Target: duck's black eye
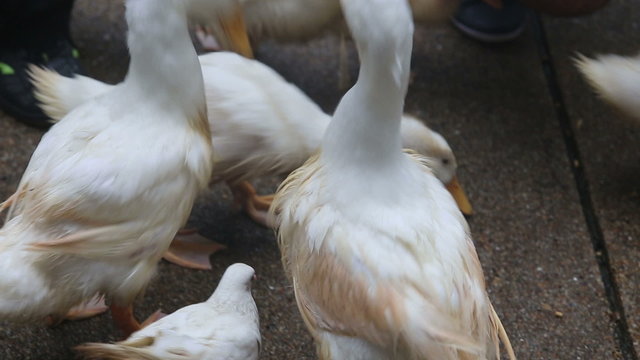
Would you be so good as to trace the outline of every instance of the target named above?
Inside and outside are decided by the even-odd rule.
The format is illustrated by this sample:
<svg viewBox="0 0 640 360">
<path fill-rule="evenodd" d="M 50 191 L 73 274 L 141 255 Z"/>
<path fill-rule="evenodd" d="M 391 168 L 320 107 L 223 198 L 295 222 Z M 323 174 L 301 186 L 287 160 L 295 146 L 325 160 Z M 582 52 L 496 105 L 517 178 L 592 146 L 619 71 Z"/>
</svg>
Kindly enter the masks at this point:
<svg viewBox="0 0 640 360">
<path fill-rule="evenodd" d="M 449 160 L 449 159 L 444 158 L 443 157 L 442 162 L 444 165 L 448 165 L 450 161 Z"/>
</svg>

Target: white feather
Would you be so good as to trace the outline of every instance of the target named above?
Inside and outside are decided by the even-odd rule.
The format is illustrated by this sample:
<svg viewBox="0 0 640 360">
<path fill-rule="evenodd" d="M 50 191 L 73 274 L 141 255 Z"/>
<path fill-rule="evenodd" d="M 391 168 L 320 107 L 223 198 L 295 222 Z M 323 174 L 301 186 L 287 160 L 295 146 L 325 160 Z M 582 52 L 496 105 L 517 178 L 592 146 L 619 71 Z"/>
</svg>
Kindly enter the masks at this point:
<svg viewBox="0 0 640 360">
<path fill-rule="evenodd" d="M 619 109 L 640 121 L 640 55 L 633 57 L 626 57 L 614 55 L 602 55 L 594 59 L 590 59 L 580 55 L 576 60 L 576 64 L 582 73 L 594 88 L 599 95 Z"/>
</svg>

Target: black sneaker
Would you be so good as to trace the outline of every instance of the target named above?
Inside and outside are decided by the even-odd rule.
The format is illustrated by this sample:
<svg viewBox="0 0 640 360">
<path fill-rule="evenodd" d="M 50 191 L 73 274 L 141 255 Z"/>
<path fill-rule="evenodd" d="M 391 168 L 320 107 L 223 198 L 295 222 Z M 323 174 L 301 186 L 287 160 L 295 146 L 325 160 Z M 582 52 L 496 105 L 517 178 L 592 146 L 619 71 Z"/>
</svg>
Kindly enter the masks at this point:
<svg viewBox="0 0 640 360">
<path fill-rule="evenodd" d="M 452 19 L 453 24 L 461 31 L 472 38 L 483 42 L 494 43 L 506 42 L 517 38 L 524 30 L 526 23 L 526 10 L 517 0 L 503 0 L 503 5 L 501 9 L 497 9 L 479 0 L 462 0 L 458 10 Z"/>
<path fill-rule="evenodd" d="M 45 128 L 51 125 L 48 118 L 39 107 L 33 93 L 33 88 L 27 73 L 27 65 L 32 64 L 49 68 L 65 76 L 71 76 L 82 72 L 78 59 L 78 52 L 71 44 L 69 40 L 64 38 L 58 38 L 39 46 L 24 48 L 10 48 L 0 49 L 0 108 L 16 118 L 30 125 Z"/>
</svg>

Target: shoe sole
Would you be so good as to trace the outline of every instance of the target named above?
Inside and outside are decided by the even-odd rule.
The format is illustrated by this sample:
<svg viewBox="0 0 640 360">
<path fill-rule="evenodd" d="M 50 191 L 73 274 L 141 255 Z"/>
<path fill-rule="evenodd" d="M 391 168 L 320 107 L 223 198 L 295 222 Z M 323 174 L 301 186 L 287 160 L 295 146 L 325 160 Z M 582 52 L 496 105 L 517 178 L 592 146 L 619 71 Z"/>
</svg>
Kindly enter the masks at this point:
<svg viewBox="0 0 640 360">
<path fill-rule="evenodd" d="M 463 33 L 468 36 L 476 40 L 481 41 L 487 43 L 502 43 L 514 40 L 521 35 L 525 28 L 528 21 L 523 22 L 518 28 L 512 31 L 507 33 L 497 34 L 491 34 L 484 32 L 479 31 L 469 27 L 453 18 L 451 18 L 453 25 Z"/>
</svg>

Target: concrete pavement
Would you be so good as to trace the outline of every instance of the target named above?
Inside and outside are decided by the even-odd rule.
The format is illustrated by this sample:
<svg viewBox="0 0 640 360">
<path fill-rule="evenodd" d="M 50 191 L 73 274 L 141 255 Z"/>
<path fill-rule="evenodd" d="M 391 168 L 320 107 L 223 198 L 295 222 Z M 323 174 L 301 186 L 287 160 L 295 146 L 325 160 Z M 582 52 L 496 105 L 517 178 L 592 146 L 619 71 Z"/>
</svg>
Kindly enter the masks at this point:
<svg viewBox="0 0 640 360">
<path fill-rule="evenodd" d="M 464 37 L 449 26 L 437 28 L 417 27 L 412 65 L 413 75 L 405 110 L 420 117 L 446 137 L 459 158 L 459 176 L 477 213 L 468 221 L 485 271 L 490 295 L 520 359 L 636 359 L 640 344 L 640 152 L 640 126 L 625 120 L 595 97 L 572 65 L 571 58 L 577 51 L 588 55 L 605 52 L 632 53 L 640 49 L 640 1 L 615 1 L 594 15 L 572 19 L 541 18 L 541 22 L 533 21 L 522 37 L 510 44 L 489 47 Z M 212 257 L 214 271 L 190 271 L 164 262 L 137 309 L 141 318 L 160 308 L 167 312 L 207 298 L 227 266 L 240 260 L 254 266 L 259 277 L 253 293 L 260 311 L 263 341 L 262 359 L 315 359 L 314 348 L 297 312 L 291 289 L 282 272 L 273 232 L 260 227 L 231 209 L 230 192 L 223 186 L 217 186 L 197 201 L 190 222 L 204 234 L 230 247 Z M 89 75 L 112 83 L 120 80 L 126 71 L 127 57 L 121 3 L 78 0 L 74 12 L 73 33 Z M 329 36 L 303 44 L 262 43 L 257 49 L 257 58 L 275 68 L 330 112 L 342 94 L 337 88 L 337 39 Z M 71 347 L 86 341 L 111 341 L 119 339 L 108 314 L 88 320 L 63 324 L 52 329 L 0 323 L 0 359 L 72 359 Z M 0 112 L 0 199 L 12 193 L 42 132 L 28 127 Z M 258 186 L 265 193 L 274 189 L 279 179 L 263 179 Z M 352 78 L 356 77 L 357 61 L 352 47 L 349 65 Z"/>
</svg>

